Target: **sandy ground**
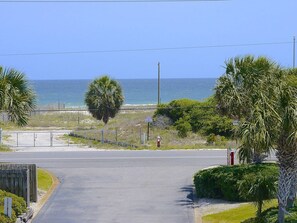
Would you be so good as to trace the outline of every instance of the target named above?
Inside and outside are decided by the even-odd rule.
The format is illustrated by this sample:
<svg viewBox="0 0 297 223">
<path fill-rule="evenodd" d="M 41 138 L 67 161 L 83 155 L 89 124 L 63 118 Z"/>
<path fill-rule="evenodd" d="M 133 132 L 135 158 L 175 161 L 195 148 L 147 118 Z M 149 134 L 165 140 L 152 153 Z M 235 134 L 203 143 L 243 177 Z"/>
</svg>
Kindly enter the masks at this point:
<svg viewBox="0 0 297 223">
<path fill-rule="evenodd" d="M 71 144 L 63 139 L 62 140 L 63 135 L 70 133 L 70 130 L 37 130 L 35 131 L 5 131 L 4 136 L 3 143 L 7 145 L 16 152 L 47 152 L 70 151 L 94 151 L 97 149 L 81 145 Z"/>
</svg>

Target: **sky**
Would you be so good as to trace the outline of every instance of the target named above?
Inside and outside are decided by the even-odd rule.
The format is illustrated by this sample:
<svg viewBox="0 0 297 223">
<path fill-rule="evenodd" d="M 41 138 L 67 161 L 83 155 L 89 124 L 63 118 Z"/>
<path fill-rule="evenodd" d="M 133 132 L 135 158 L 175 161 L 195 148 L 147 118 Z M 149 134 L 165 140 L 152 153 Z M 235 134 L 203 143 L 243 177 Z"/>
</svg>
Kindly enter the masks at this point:
<svg viewBox="0 0 297 223">
<path fill-rule="evenodd" d="M 89 79 L 93 79 L 104 74 L 116 79 L 156 79 L 158 74 L 158 62 L 160 62 L 161 78 L 216 78 L 224 74 L 224 62 L 232 57 L 248 55 L 265 56 L 285 67 L 292 67 L 293 61 L 293 37 L 297 35 L 297 0 L 237 0 L 215 1 L 186 1 L 182 0 L 168 1 L 143 0 L 146 2 L 123 2 L 117 1 L 93 2 L 87 1 L 73 2 L 51 2 L 43 0 L 36 2 L 6 1 L 0 0 L 0 19 L 1 23 L 0 46 L 0 66 L 14 68 L 25 73 L 29 80 Z"/>
</svg>

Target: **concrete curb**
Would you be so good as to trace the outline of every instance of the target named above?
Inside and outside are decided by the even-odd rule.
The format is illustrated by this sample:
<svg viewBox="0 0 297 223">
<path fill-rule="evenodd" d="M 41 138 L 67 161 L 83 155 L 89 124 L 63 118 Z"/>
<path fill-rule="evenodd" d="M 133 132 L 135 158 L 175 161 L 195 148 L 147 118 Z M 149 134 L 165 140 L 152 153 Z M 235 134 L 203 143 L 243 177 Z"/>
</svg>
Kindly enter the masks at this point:
<svg viewBox="0 0 297 223">
<path fill-rule="evenodd" d="M 52 173 L 49 171 L 45 169 L 42 169 L 46 172 L 51 176 L 53 182 L 51 186 L 44 196 L 42 197 L 38 203 L 37 207 L 34 210 L 34 212 L 33 217 L 27 222 L 31 223 L 33 219 L 34 219 L 45 204 L 47 201 L 51 196 L 59 184 L 60 182 L 58 178 Z"/>
</svg>

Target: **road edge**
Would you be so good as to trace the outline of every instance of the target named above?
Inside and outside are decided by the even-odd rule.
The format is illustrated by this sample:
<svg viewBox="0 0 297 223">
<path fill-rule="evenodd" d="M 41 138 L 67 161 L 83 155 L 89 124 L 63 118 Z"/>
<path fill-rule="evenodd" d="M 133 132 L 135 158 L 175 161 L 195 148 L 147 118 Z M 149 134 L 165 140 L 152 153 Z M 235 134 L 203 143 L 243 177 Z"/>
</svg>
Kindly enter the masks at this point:
<svg viewBox="0 0 297 223">
<path fill-rule="evenodd" d="M 52 184 L 48 191 L 45 194 L 37 203 L 37 205 L 35 209 L 34 208 L 34 213 L 32 218 L 27 222 L 31 223 L 38 214 L 39 212 L 46 203 L 56 189 L 57 187 L 60 183 L 59 179 L 51 172 L 45 169 L 41 168 L 43 170 L 51 176 L 52 180 Z"/>
</svg>

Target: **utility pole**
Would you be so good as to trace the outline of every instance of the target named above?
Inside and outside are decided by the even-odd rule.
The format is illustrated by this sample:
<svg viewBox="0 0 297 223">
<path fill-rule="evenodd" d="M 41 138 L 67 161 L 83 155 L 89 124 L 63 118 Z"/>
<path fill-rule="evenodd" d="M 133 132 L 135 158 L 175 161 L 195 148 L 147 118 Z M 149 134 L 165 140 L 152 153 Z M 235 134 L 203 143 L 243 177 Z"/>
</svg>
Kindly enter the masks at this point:
<svg viewBox="0 0 297 223">
<path fill-rule="evenodd" d="M 293 38 L 293 68 L 295 68 L 295 35 Z"/>
<path fill-rule="evenodd" d="M 158 62 L 158 106 L 160 103 L 160 62 Z"/>
</svg>

